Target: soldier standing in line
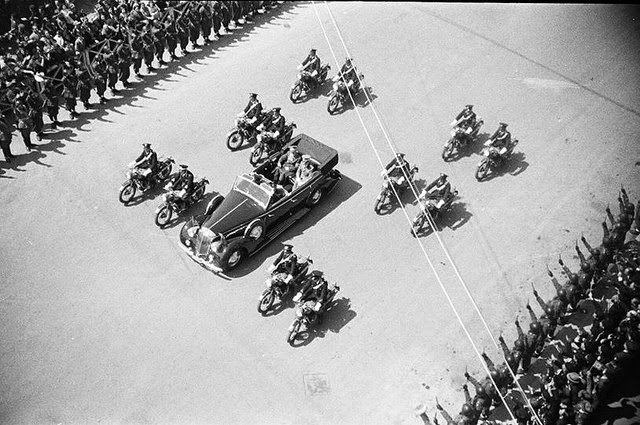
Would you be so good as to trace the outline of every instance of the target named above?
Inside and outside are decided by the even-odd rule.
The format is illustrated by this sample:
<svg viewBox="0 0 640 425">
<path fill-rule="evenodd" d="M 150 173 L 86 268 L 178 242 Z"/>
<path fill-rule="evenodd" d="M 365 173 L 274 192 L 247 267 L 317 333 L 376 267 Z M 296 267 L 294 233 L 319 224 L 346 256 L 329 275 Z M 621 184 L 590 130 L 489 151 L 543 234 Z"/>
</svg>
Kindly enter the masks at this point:
<svg viewBox="0 0 640 425">
<path fill-rule="evenodd" d="M 66 68 L 66 72 L 64 77 L 62 81 L 63 85 L 63 96 L 65 100 L 65 107 L 70 113 L 71 118 L 75 118 L 79 116 L 75 109 L 77 103 L 76 99 L 77 93 L 77 79 L 75 73 L 74 67 L 75 66 L 71 65 Z"/>
<path fill-rule="evenodd" d="M 26 102 L 26 95 L 23 91 L 14 99 L 13 112 L 18 122 L 17 126 L 22 136 L 25 145 L 28 151 L 32 150 L 33 146 L 31 142 L 30 135 L 33 129 L 33 122 L 30 113 L 30 109 Z"/>
<path fill-rule="evenodd" d="M 12 139 L 12 132 L 10 127 L 2 116 L 0 116 L 0 147 L 5 157 L 5 161 L 9 164 L 14 157 L 16 156 L 11 153 L 10 146 Z"/>
<path fill-rule="evenodd" d="M 101 54 L 96 57 L 94 69 L 96 76 L 94 81 L 96 89 L 97 94 L 100 100 L 100 104 L 104 104 L 107 100 L 104 96 L 107 86 L 107 66 L 104 59 L 104 56 Z"/>
</svg>

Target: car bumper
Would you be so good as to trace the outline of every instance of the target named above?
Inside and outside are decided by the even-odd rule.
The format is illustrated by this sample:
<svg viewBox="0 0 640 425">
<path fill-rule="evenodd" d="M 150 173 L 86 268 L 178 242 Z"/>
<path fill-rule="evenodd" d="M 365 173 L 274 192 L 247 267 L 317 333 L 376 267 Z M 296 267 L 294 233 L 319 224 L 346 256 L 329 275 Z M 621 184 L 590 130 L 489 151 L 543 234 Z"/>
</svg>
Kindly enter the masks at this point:
<svg viewBox="0 0 640 425">
<path fill-rule="evenodd" d="M 191 249 L 186 246 L 181 242 L 180 247 L 195 261 L 207 269 L 216 273 L 224 272 L 222 268 L 203 258 L 199 257 L 193 253 Z"/>
</svg>

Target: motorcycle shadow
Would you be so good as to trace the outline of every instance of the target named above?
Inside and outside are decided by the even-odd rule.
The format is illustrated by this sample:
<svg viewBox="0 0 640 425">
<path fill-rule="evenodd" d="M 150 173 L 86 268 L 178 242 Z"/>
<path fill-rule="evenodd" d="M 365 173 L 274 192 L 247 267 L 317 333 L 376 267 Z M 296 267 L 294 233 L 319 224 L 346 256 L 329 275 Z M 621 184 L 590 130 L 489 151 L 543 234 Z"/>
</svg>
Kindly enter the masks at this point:
<svg viewBox="0 0 640 425">
<path fill-rule="evenodd" d="M 347 111 L 356 109 L 355 107 L 363 108 L 367 106 L 371 103 L 369 100 L 373 101 L 378 97 L 373 92 L 371 87 L 365 87 L 364 90 L 359 90 L 356 94 L 353 100 L 355 104 L 349 98 L 342 106 L 342 107 L 335 111 L 332 115 L 339 115 Z"/>
<path fill-rule="evenodd" d="M 493 179 L 494 178 L 508 174 L 512 176 L 518 175 L 525 171 L 528 168 L 529 164 L 525 159 L 525 154 L 519 151 L 514 153 L 513 153 L 506 164 L 503 164 L 497 168 L 492 170 L 483 180 L 485 182 Z"/>
<path fill-rule="evenodd" d="M 333 83 L 331 79 L 327 79 L 320 85 L 310 90 L 310 92 L 306 93 L 304 97 L 298 98 L 294 104 L 301 104 L 311 100 L 318 99 L 322 97 L 328 97 L 331 92 Z"/>
<path fill-rule="evenodd" d="M 394 194 L 390 201 L 383 205 L 379 207 L 376 213 L 381 216 L 386 215 L 390 215 L 396 210 L 401 208 L 401 204 L 405 205 L 409 204 L 414 205 L 418 202 L 417 201 L 413 194 L 411 190 L 407 189 L 399 194 L 399 203 Z M 408 199 L 412 199 L 408 202 L 406 200 Z M 420 191 L 416 190 L 417 194 Z"/>
<path fill-rule="evenodd" d="M 148 200 L 152 200 L 156 198 L 164 192 L 164 183 L 159 183 L 159 184 L 137 196 L 125 205 L 127 207 L 135 206 L 139 205 Z"/>
<path fill-rule="evenodd" d="M 317 338 L 322 338 L 330 331 L 338 334 L 340 330 L 354 318 L 357 316 L 357 313 L 351 309 L 350 298 L 341 298 L 334 301 L 329 309 L 323 313 L 322 321 L 302 331 L 297 335 L 296 339 L 292 345 L 294 347 L 300 347 L 308 345 L 312 341 Z"/>
<path fill-rule="evenodd" d="M 162 230 L 170 229 L 175 227 L 179 224 L 185 223 L 189 218 L 203 214 L 207 205 L 214 196 L 218 194 L 217 192 L 213 191 L 213 192 L 205 194 L 202 200 L 193 205 L 186 210 L 178 214 L 168 223 L 162 227 Z"/>
<path fill-rule="evenodd" d="M 285 296 L 285 298 L 283 301 L 282 299 L 273 305 L 271 309 L 261 315 L 264 317 L 270 317 L 275 316 L 287 309 L 295 307 L 295 304 L 290 296 Z"/>
</svg>

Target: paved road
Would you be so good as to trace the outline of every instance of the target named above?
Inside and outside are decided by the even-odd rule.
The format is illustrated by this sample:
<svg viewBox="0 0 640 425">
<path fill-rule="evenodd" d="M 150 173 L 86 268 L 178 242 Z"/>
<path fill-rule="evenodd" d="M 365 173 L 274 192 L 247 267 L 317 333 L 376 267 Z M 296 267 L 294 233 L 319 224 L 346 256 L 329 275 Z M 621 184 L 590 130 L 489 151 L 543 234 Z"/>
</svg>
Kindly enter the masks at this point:
<svg viewBox="0 0 640 425">
<path fill-rule="evenodd" d="M 451 412 L 460 406 L 464 368 L 481 375 L 481 365 L 410 231 L 401 210 L 378 217 L 371 207 L 380 187 L 379 164 L 354 109 L 333 117 L 326 114 L 326 95 L 294 106 L 286 98 L 298 64 L 311 46 L 336 69 L 312 3 L 284 6 L 275 19 L 264 19 L 177 64 L 172 63 L 122 96 L 66 125 L 16 167 L 0 169 L 0 199 L 2 203 L 0 291 L 0 423 L 36 423 L 415 424 L 414 407 L 437 396 Z M 640 175 L 638 63 L 638 9 L 620 6 L 541 5 L 483 5 L 334 3 L 330 5 L 347 45 L 375 98 L 374 103 L 394 144 L 420 167 L 421 185 L 445 171 L 460 192 L 460 201 L 440 234 L 491 329 L 514 339 L 513 319 L 524 310 L 532 282 L 545 297 L 553 292 L 545 280 L 544 263 L 553 263 L 560 252 L 576 268 L 571 246 L 581 233 L 596 243 L 606 203 L 616 204 L 616 189 L 624 182 L 637 200 Z M 232 280 L 222 280 L 188 259 L 177 245 L 178 226 L 161 231 L 152 224 L 158 197 L 124 208 L 116 199 L 126 166 L 146 141 L 211 181 L 210 189 L 226 193 L 237 174 L 249 169 L 247 150 L 231 154 L 223 144 L 226 132 L 251 91 L 258 92 L 265 106 L 282 105 L 284 115 L 298 124 L 298 129 L 339 149 L 344 179 L 317 209 L 243 267 Z M 338 304 L 309 344 L 294 349 L 285 343 L 286 331 L 294 316 L 291 308 L 265 319 L 255 312 L 267 265 L 287 240 L 342 286 Z M 473 176 L 479 157 L 476 152 L 447 165 L 439 157 L 452 118 L 465 103 L 473 103 L 491 133 L 504 120 L 521 145 L 505 175 L 479 184 Z M 496 353 L 433 235 L 420 239 L 477 346 L 496 358 Z M 385 162 L 392 154 L 370 105 L 361 97 L 357 110 Z M 317 11 L 340 61 L 346 56 L 324 6 Z M 412 217 L 418 210 L 407 193 L 407 210 Z"/>
</svg>

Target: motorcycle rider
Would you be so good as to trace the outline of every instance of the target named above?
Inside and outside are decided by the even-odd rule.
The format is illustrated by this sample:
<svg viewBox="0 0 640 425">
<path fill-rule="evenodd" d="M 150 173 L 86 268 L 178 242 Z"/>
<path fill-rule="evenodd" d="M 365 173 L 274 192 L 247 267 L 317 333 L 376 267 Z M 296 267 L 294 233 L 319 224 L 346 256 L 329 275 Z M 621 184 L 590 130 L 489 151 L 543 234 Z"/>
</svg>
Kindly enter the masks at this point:
<svg viewBox="0 0 640 425">
<path fill-rule="evenodd" d="M 474 105 L 468 104 L 456 117 L 456 125 L 463 129 L 472 128 L 476 125 L 476 114 L 472 109 Z"/>
<path fill-rule="evenodd" d="M 451 195 L 451 187 L 450 182 L 447 181 L 448 176 L 442 172 L 439 177 L 424 188 L 419 197 L 426 200 L 428 199 L 436 201 L 436 207 L 440 208 L 450 199 Z"/>
<path fill-rule="evenodd" d="M 406 182 L 406 177 L 408 177 L 410 173 L 410 165 L 404 158 L 405 155 L 402 153 L 397 153 L 395 158 L 387 165 L 381 174 L 384 176 L 386 174 L 391 182 L 397 187 L 403 186 Z"/>
<path fill-rule="evenodd" d="M 302 64 L 298 67 L 301 71 L 305 71 L 309 72 L 309 81 L 311 84 L 311 86 L 316 86 L 318 82 L 317 77 L 320 71 L 321 65 L 320 59 L 316 54 L 316 49 L 311 49 L 309 55 L 303 60 Z"/>
<path fill-rule="evenodd" d="M 180 170 L 176 177 L 169 184 L 173 191 L 177 192 L 178 200 L 177 204 L 179 208 L 183 208 L 187 205 L 187 201 L 192 194 L 194 190 L 194 177 L 192 172 L 188 170 L 188 166 L 184 164 L 180 164 Z"/>
<path fill-rule="evenodd" d="M 247 119 L 247 123 L 255 129 L 257 121 L 262 113 L 262 109 L 263 107 L 261 103 L 257 98 L 258 95 L 255 93 L 249 93 L 249 101 L 243 112 L 239 114 L 239 117 L 243 117 Z"/>
<path fill-rule="evenodd" d="M 299 293 L 293 299 L 294 302 L 304 303 L 308 301 L 311 301 L 315 303 L 313 309 L 317 313 L 319 312 L 328 295 L 328 284 L 324 277 L 322 271 L 314 270 L 309 275 Z"/>
<path fill-rule="evenodd" d="M 360 87 L 360 83 L 355 66 L 352 63 L 351 58 L 347 57 L 344 64 L 341 69 L 338 75 L 338 78 L 342 78 L 346 85 L 348 89 L 352 91 L 352 93 L 356 93 Z"/>
<path fill-rule="evenodd" d="M 297 271 L 297 258 L 296 254 L 292 251 L 293 246 L 289 244 L 285 244 L 283 249 L 273 263 L 269 268 L 269 272 L 273 273 L 273 272 L 277 270 L 283 272 L 287 274 L 287 277 L 283 281 L 288 284 L 292 280 L 295 275 Z"/>
<path fill-rule="evenodd" d="M 144 190 L 148 189 L 152 185 L 154 177 L 157 172 L 158 164 L 157 156 L 156 152 L 151 149 L 151 145 L 148 143 L 143 143 L 143 152 L 135 159 L 134 163 L 130 164 L 132 168 L 137 168 L 142 170 L 143 179 L 141 181 Z"/>
<path fill-rule="evenodd" d="M 284 131 L 285 122 L 285 118 L 280 113 L 281 107 L 274 107 L 259 127 L 259 131 L 270 133 L 274 133 L 272 137 L 273 141 L 277 140 Z"/>
<path fill-rule="evenodd" d="M 511 143 L 511 135 L 507 128 L 508 124 L 502 122 L 499 123 L 499 127 L 486 143 L 486 145 L 496 148 L 498 153 L 501 157 L 505 154 L 508 148 Z"/>
</svg>

